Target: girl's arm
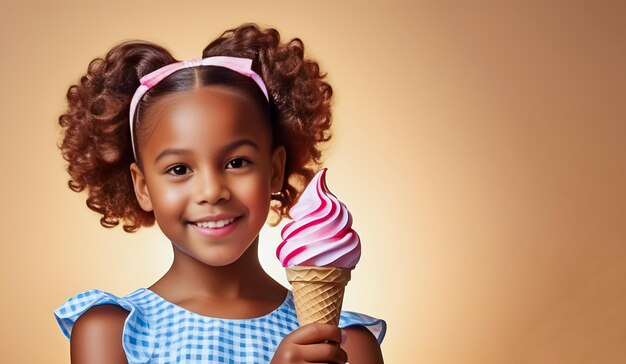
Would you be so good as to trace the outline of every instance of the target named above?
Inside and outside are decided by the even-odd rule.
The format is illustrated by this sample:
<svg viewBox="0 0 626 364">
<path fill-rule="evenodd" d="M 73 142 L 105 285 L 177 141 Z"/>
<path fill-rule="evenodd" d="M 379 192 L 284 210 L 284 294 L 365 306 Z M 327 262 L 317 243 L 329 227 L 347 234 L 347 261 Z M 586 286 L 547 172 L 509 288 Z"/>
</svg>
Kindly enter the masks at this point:
<svg viewBox="0 0 626 364">
<path fill-rule="evenodd" d="M 122 337 L 123 327 L 125 320 L 130 312 L 117 305 L 104 304 L 91 307 L 77 319 L 72 329 L 70 342 L 71 364 L 127 364 L 126 356 L 122 345 Z"/>
<path fill-rule="evenodd" d="M 348 354 L 348 361 L 352 364 L 383 364 L 383 359 L 380 344 L 371 332 L 363 326 L 351 326 L 343 329 L 345 336 L 344 340 L 341 344 L 341 348 Z"/>
</svg>

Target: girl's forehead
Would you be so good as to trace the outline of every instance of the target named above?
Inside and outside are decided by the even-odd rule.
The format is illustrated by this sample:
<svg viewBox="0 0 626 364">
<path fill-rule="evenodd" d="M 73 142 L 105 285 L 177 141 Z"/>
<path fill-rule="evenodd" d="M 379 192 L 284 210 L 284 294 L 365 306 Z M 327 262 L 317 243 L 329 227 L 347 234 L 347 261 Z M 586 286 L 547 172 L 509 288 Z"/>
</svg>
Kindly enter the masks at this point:
<svg viewBox="0 0 626 364">
<path fill-rule="evenodd" d="M 204 86 L 185 91 L 176 92 L 160 97 L 158 101 L 154 102 L 146 112 L 144 119 L 150 121 L 155 118 L 158 119 L 175 114 L 198 112 L 217 115 L 223 114 L 249 114 L 258 111 L 253 102 L 250 98 L 238 91 L 228 87 L 222 86 Z"/>
<path fill-rule="evenodd" d="M 247 138 L 255 140 L 256 144 L 269 148 L 270 130 L 265 116 L 253 100 L 235 90 L 224 87 L 211 86 L 198 88 L 188 91 L 175 93 L 164 97 L 147 110 L 144 121 L 148 123 L 149 132 L 144 143 L 144 149 L 147 153 L 156 152 L 160 149 L 174 146 L 205 149 L 226 144 L 235 139 Z"/>
</svg>

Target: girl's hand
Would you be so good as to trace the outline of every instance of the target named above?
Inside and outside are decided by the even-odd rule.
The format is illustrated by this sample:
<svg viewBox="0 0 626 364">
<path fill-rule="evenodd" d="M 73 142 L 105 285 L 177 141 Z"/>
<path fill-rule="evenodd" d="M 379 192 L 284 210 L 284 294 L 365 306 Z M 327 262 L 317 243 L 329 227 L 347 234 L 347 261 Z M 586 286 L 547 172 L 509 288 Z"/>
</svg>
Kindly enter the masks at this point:
<svg viewBox="0 0 626 364">
<path fill-rule="evenodd" d="M 317 323 L 310 323 L 295 330 L 284 338 L 279 345 L 270 363 L 270 364 L 321 363 L 344 364 L 347 362 L 347 354 L 340 346 L 342 339 L 342 334 L 341 329 L 334 325 Z"/>
</svg>

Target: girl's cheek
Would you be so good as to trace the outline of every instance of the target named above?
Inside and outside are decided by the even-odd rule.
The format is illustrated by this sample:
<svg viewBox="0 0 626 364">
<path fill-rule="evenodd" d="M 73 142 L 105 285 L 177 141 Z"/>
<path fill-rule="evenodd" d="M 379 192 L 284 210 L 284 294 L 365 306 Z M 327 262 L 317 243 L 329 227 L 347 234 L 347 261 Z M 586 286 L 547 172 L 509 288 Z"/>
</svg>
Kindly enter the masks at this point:
<svg viewBox="0 0 626 364">
<path fill-rule="evenodd" d="M 269 205 L 271 198 L 270 183 L 264 179 L 256 179 L 253 181 L 249 181 L 241 186 L 239 195 L 241 199 L 248 201 L 250 203 L 258 205 L 265 207 L 264 205 Z"/>
<path fill-rule="evenodd" d="M 178 204 L 183 199 L 184 189 L 180 187 L 173 187 L 171 186 L 167 188 L 164 188 L 157 192 L 158 194 L 157 198 L 163 202 L 163 204 L 171 206 Z"/>
<path fill-rule="evenodd" d="M 161 188 L 156 189 L 156 193 L 151 196 L 155 204 L 167 209 L 171 209 L 175 207 L 181 203 L 184 198 L 185 188 L 181 186 L 162 185 Z"/>
</svg>

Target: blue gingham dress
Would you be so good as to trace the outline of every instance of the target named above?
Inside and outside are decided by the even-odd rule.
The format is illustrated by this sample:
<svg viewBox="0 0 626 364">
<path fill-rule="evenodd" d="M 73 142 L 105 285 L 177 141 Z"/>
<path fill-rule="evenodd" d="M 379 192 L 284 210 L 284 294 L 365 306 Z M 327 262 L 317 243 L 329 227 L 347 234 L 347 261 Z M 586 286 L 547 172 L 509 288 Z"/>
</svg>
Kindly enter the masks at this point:
<svg viewBox="0 0 626 364">
<path fill-rule="evenodd" d="M 255 363 L 269 363 L 278 345 L 285 336 L 299 327 L 291 291 L 289 291 L 283 303 L 275 310 L 264 316 L 248 319 L 223 319 L 204 316 L 185 309 L 168 301 L 149 289 L 140 288 L 125 296 L 119 297 L 99 289 L 90 289 L 72 296 L 53 313 L 65 337 L 70 340 L 72 327 L 79 316 L 92 306 L 104 304 L 116 304 L 130 312 L 124 323 L 122 338 L 122 343 L 129 364 L 162 363 Z M 363 325 L 371 331 L 381 344 L 386 331 L 386 322 L 360 313 L 348 311 L 341 311 L 339 326 L 344 327 L 356 325 Z"/>
</svg>

